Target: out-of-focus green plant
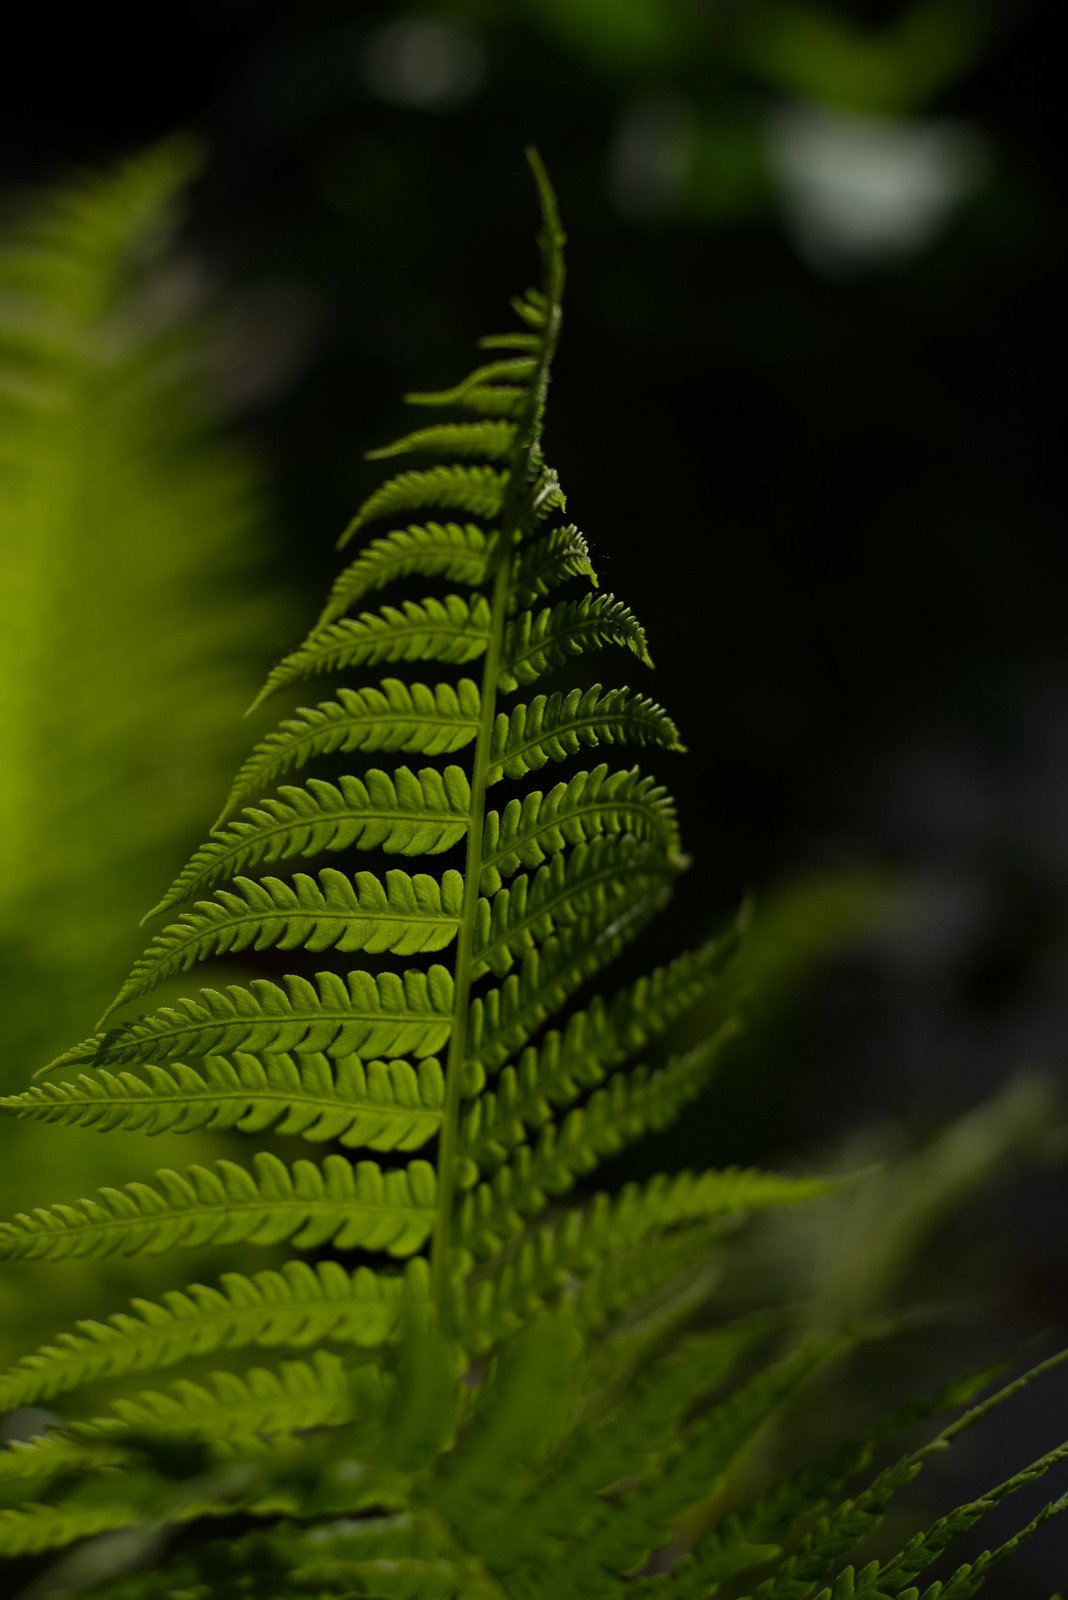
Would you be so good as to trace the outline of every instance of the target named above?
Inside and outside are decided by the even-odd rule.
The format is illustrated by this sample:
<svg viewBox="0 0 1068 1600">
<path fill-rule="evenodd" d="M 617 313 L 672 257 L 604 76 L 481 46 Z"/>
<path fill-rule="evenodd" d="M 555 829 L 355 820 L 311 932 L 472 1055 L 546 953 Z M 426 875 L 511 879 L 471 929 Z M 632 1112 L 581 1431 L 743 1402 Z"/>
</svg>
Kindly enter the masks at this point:
<svg viewBox="0 0 1068 1600">
<path fill-rule="evenodd" d="M 0 591 L 5 599 L 0 651 L 0 953 L 5 1029 L 0 1085 L 20 1082 L 27 1065 L 84 1025 L 116 965 L 128 957 L 138 907 L 186 844 L 190 815 L 215 801 L 234 748 L 235 714 L 247 699 L 249 660 L 262 651 L 280 608 L 250 576 L 263 515 L 262 490 L 246 453 L 227 440 L 209 402 L 205 365 L 209 333 L 190 305 L 195 284 L 168 248 L 183 191 L 197 158 L 185 143 L 170 143 L 106 176 L 87 178 L 36 201 L 0 232 Z M 42 1158 L 38 1130 L 26 1128 L 7 1147 L 0 1186 L 13 1194 Z M 22 1286 L 10 1304 L 0 1285 L 5 1340 L 35 1328 L 42 1312 Z M 100 1174 L 95 1136 L 85 1133 L 66 1154 L 72 1193 Z M 51 1280 L 49 1315 L 65 1291 Z M 112 1295 L 126 1276 L 113 1270 L 110 1291 Z M 130 1145 L 138 1167 L 152 1158 Z"/>
</svg>

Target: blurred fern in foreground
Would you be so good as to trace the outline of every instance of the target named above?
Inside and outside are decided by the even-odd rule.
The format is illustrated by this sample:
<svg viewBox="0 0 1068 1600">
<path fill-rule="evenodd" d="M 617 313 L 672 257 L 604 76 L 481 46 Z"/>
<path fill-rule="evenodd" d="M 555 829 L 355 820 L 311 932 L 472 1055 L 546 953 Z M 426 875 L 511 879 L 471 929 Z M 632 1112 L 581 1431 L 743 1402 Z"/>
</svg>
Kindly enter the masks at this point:
<svg viewBox="0 0 1068 1600">
<path fill-rule="evenodd" d="M 540 440 L 560 316 L 564 236 L 538 159 L 543 283 L 513 303 L 520 326 L 482 342 L 490 355 L 455 388 L 412 399 L 445 415 L 380 452 L 431 458 L 372 493 L 347 531 L 397 519 L 348 565 L 310 636 L 271 672 L 264 694 L 309 677 L 389 672 L 284 718 L 243 767 L 219 823 L 160 906 L 169 913 L 108 1011 L 150 1003 L 67 1050 L 3 1105 L 21 1119 L 158 1133 L 223 1128 L 310 1142 L 309 1155 L 260 1147 L 247 1161 L 190 1165 L 0 1223 L 0 1255 L 45 1263 L 240 1245 L 236 1269 L 65 1331 L 0 1377 L 0 1407 L 69 1405 L 67 1419 L 0 1453 L 0 1552 L 19 1557 L 70 1547 L 45 1591 L 123 1600 L 328 1596 L 462 1600 L 727 1600 L 919 1600 L 915 1581 L 993 1509 L 1068 1458 L 1066 1444 L 906 1540 L 876 1543 L 889 1511 L 927 1463 L 1027 1381 L 978 1399 L 993 1373 L 967 1378 L 793 1474 L 761 1460 L 761 1445 L 808 1385 L 861 1341 L 888 1333 L 876 1320 L 791 1342 L 773 1311 L 715 1323 L 709 1308 L 725 1237 L 747 1213 L 818 1200 L 833 1184 L 737 1168 L 673 1174 L 590 1197 L 582 1185 L 604 1160 L 674 1121 L 700 1094 L 733 1030 L 731 1016 L 692 1048 L 657 1057 L 676 1023 L 715 992 L 741 928 L 602 997 L 588 987 L 666 905 L 683 857 L 667 791 L 616 759 L 619 745 L 678 750 L 677 729 L 656 703 L 627 689 L 569 685 L 572 657 L 614 648 L 650 664 L 643 630 L 625 604 L 603 594 Z M 196 990 L 168 1005 L 148 997 L 207 957 L 248 949 L 311 952 L 319 970 Z M 930 1600 L 968 1600 L 991 1569 L 1067 1503 L 1057 1497 L 924 1594 Z M 401 576 L 454 583 L 458 591 L 348 613 Z M 362 769 L 333 781 L 301 772 L 313 760 L 340 753 Z M 279 1270 L 255 1266 L 255 1252 L 284 1243 L 294 1254 Z M 355 848 L 405 863 L 350 870 Z M 130 1375 L 177 1371 L 132 1393 Z M 529 775 L 561 765 L 566 775 L 536 788 Z M 331 866 L 289 871 L 328 850 Z"/>
<path fill-rule="evenodd" d="M 131 927 L 149 895 L 189 842 L 190 812 L 211 804 L 235 751 L 235 716 L 249 693 L 248 663 L 278 626 L 280 607 L 253 578 L 262 545 L 263 505 L 256 474 L 244 453 L 227 440 L 207 396 L 205 359 L 211 332 L 190 309 L 190 280 L 170 249 L 180 198 L 194 164 L 190 150 L 177 144 L 159 148 L 108 175 L 90 177 L 28 203 L 0 227 L 0 589 L 5 601 L 0 643 L 0 976 L 5 1024 L 0 1084 L 9 1087 L 19 1057 L 51 1052 L 68 1039 L 113 973 L 133 953 Z M 44 1330 L 41 1319 L 89 1294 L 84 1274 L 66 1273 L 62 1282 L 25 1294 L 0 1284 L 0 1348 Z M 39 1130 L 26 1126 L 0 1162 L 0 1190 L 16 1196 L 44 1160 Z M 107 1153 L 86 1136 L 73 1139 L 63 1162 L 73 1193 L 105 1177 Z M 99 1279 L 98 1293 L 128 1293 L 130 1274 L 118 1267 Z M 127 1158 L 140 1171 L 146 1160 L 131 1140 Z M 220 1154 L 219 1140 L 203 1138 L 202 1153 Z"/>
<path fill-rule="evenodd" d="M 264 513 L 258 485 L 246 457 L 223 439 L 203 400 L 204 335 L 188 311 L 188 285 L 165 251 L 192 163 L 189 151 L 178 144 L 161 148 L 109 175 L 50 194 L 0 233 L 0 589 L 6 601 L 0 642 L 0 935 L 5 973 L 5 1057 L 62 1039 L 131 946 L 127 922 L 187 838 L 191 809 L 209 805 L 235 750 L 234 712 L 242 704 L 249 662 L 278 616 L 248 581 Z"/>
</svg>

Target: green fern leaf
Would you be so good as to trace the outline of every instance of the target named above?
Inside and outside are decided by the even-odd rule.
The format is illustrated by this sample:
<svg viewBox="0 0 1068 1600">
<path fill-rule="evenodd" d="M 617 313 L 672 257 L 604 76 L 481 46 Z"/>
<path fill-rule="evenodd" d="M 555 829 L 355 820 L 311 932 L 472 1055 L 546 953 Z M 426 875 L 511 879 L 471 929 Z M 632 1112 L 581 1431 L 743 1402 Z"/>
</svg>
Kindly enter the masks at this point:
<svg viewBox="0 0 1068 1600">
<path fill-rule="evenodd" d="M 604 1117 L 619 1135 L 619 1147 L 646 1131 L 666 1128 L 684 1105 L 703 1090 L 726 1044 L 738 1033 L 733 1021 L 693 1049 L 673 1057 L 661 1068 L 638 1067 L 625 1077 L 612 1078 L 609 1090 L 598 1089 L 586 1104 L 586 1119 Z M 534 1073 L 505 1068 L 493 1092 L 485 1091 L 471 1102 L 469 1115 L 461 1129 L 459 1148 L 483 1172 L 502 1161 L 511 1149 L 525 1141 L 530 1131 L 552 1122 L 555 1108 L 572 1103 L 582 1092 L 574 1078 L 542 1085 Z"/>
<path fill-rule="evenodd" d="M 768 1331 L 759 1321 L 748 1320 L 697 1334 L 637 1378 L 625 1407 L 613 1406 L 596 1427 L 586 1426 L 572 1433 L 548 1480 L 538 1484 L 525 1500 L 521 1533 L 498 1554 L 506 1571 L 518 1575 L 533 1568 L 540 1580 L 535 1593 L 615 1592 L 614 1587 L 596 1583 L 596 1569 L 583 1562 L 583 1546 L 605 1520 L 604 1499 L 614 1486 L 644 1475 L 670 1457 L 671 1444 L 695 1403 L 719 1386 Z M 567 1590 L 557 1564 L 561 1537 L 566 1536 L 582 1576 L 590 1586 Z M 647 1527 L 639 1526 L 635 1566 L 646 1552 Z"/>
<path fill-rule="evenodd" d="M 104 1444 L 85 1443 L 78 1439 L 55 1434 L 48 1434 L 9 1443 L 0 1449 L 0 1493 L 8 1494 L 17 1485 L 20 1496 L 34 1496 L 47 1489 L 52 1479 L 90 1470 L 98 1472 L 123 1465 L 128 1459 L 128 1453 L 119 1445 L 109 1447 Z"/>
<path fill-rule="evenodd" d="M 531 876 L 521 875 L 491 897 L 480 902 L 474 950 L 475 973 L 479 976 L 488 971 L 502 977 L 521 955 L 568 926 L 580 922 L 587 937 L 593 938 L 613 921 L 621 896 L 631 900 L 646 889 L 675 875 L 675 864 L 636 844 L 627 836 L 620 840 L 596 840 L 590 845 L 577 845 L 567 856 L 559 855 Z"/>
<path fill-rule="evenodd" d="M 427 972 L 383 973 L 376 977 L 364 971 L 349 972 L 346 979 L 332 973 L 318 973 L 314 982 L 290 976 L 280 986 L 265 980 L 253 980 L 248 987 L 230 986 L 226 991 L 202 990 L 197 999 L 188 998 L 93 1037 L 57 1059 L 42 1071 L 75 1065 L 132 1065 L 191 1054 L 197 1056 L 248 1050 L 319 1052 L 340 1056 L 353 1053 L 428 1056 L 441 1048 L 449 1034 L 453 983 L 446 968 L 436 965 Z"/>
<path fill-rule="evenodd" d="M 395 679 L 384 679 L 378 689 L 340 690 L 336 698 L 299 711 L 264 740 L 241 768 L 222 814 L 223 818 L 271 785 L 280 776 L 322 754 L 391 750 L 438 756 L 465 748 L 477 734 L 480 720 L 480 698 L 477 686 L 468 679 L 429 688 L 421 684 L 406 685 Z"/>
<path fill-rule="evenodd" d="M 347 670 L 355 666 L 382 663 L 438 661 L 455 664 L 468 663 L 486 652 L 490 610 L 481 594 L 469 601 L 458 595 L 448 595 L 442 601 L 431 596 L 421 601 L 403 601 L 400 607 L 387 606 L 377 613 L 364 612 L 356 619 L 344 618 L 312 633 L 305 642 L 275 667 L 250 709 L 250 714 L 281 689 L 310 676 Z"/>
<path fill-rule="evenodd" d="M 596 588 L 597 581 L 586 542 L 581 533 L 572 525 L 554 527 L 542 537 L 522 546 L 513 559 L 512 589 L 509 599 L 509 612 L 514 612 L 533 603 L 548 592 L 573 578 L 584 577 Z"/>
<path fill-rule="evenodd" d="M 535 376 L 538 362 L 536 356 L 519 356 L 485 363 L 475 369 L 461 382 L 451 387 L 436 391 L 411 392 L 405 395 L 406 402 L 415 406 L 438 407 L 455 407 L 485 417 L 515 417 L 528 400 L 529 390 L 523 385 Z"/>
<path fill-rule="evenodd" d="M 239 1053 L 232 1058 L 207 1056 L 200 1071 L 179 1063 L 167 1069 L 147 1064 L 140 1073 L 100 1071 L 66 1082 L 40 1084 L 0 1100 L 0 1107 L 16 1116 L 108 1130 L 120 1128 L 152 1135 L 208 1128 L 257 1133 L 272 1129 L 280 1134 L 382 1150 L 417 1150 L 439 1131 L 444 1100 L 444 1082 L 439 1063 L 431 1057 L 414 1067 L 402 1060 L 365 1062 L 354 1056 L 331 1060 L 322 1055 L 291 1056 L 282 1052 L 260 1057 Z"/>
<path fill-rule="evenodd" d="M 368 523 L 381 517 L 420 511 L 428 507 L 460 511 L 489 520 L 496 519 L 502 508 L 509 475 L 489 467 L 447 465 L 420 471 L 408 471 L 391 479 L 370 495 L 352 519 L 338 542 L 341 548 Z"/>
<path fill-rule="evenodd" d="M 353 1164 L 338 1155 L 327 1155 L 321 1167 L 300 1159 L 290 1167 L 268 1152 L 255 1156 L 252 1172 L 224 1159 L 210 1169 L 195 1165 L 182 1174 L 167 1168 L 156 1173 L 156 1188 L 144 1183 L 100 1191 L 97 1198 L 22 1214 L 0 1226 L 0 1259 L 46 1259 L 146 1252 L 154 1255 L 175 1248 L 239 1242 L 263 1245 L 290 1241 L 305 1249 L 332 1241 L 340 1248 L 380 1249 L 397 1256 L 410 1255 L 424 1243 L 434 1222 L 435 1172 L 426 1162 L 414 1161 L 405 1168 L 384 1172 L 370 1160 Z"/>
<path fill-rule="evenodd" d="M 621 1064 L 663 1033 L 711 991 L 735 955 L 744 918 L 724 935 L 656 970 L 606 1000 L 597 995 L 586 1009 L 573 1013 L 563 1030 L 550 1030 L 536 1049 L 525 1053 L 516 1068 L 517 1086 L 525 1095 L 536 1084 L 552 1104 L 568 1104 L 584 1089 L 598 1085 L 607 1071 Z"/>
<path fill-rule="evenodd" d="M 715 1407 L 699 1413 L 685 1426 L 668 1459 L 650 1461 L 634 1486 L 613 1499 L 602 1502 L 596 1525 L 587 1532 L 566 1570 L 558 1561 L 556 1570 L 559 1580 L 581 1593 L 595 1586 L 601 1573 L 622 1574 L 632 1570 L 671 1539 L 671 1520 L 690 1506 L 708 1499 L 736 1460 L 807 1378 L 836 1353 L 835 1347 L 815 1343 L 767 1367 Z"/>
<path fill-rule="evenodd" d="M 120 1485 L 113 1503 L 62 1503 L 55 1507 L 44 1504 L 32 1504 L 13 1509 L 0 1508 L 0 1555 L 11 1557 L 25 1556 L 62 1548 L 80 1540 L 130 1526 L 136 1519 L 127 1500 L 122 1498 Z"/>
<path fill-rule="evenodd" d="M 573 656 L 611 645 L 628 649 L 646 666 L 653 665 L 647 651 L 644 631 L 627 607 L 607 593 L 564 602 L 536 613 L 529 611 L 521 612 L 505 631 L 498 683 L 502 691 L 508 692 L 535 680 L 546 672 L 563 665 Z"/>
<path fill-rule="evenodd" d="M 451 458 L 471 457 L 494 461 L 508 458 L 516 442 L 516 428 L 505 421 L 486 421 L 481 423 L 441 424 L 418 429 L 388 444 L 366 452 L 366 460 L 387 459 L 398 455 L 423 453 Z"/>
<path fill-rule="evenodd" d="M 335 581 L 328 600 L 316 626 L 317 631 L 344 615 L 358 600 L 400 578 L 413 575 L 438 576 L 473 586 L 481 584 L 486 577 L 489 546 L 486 534 L 475 525 L 429 523 L 393 531 L 373 541 Z"/>
<path fill-rule="evenodd" d="M 466 829 L 471 796 L 465 773 L 451 765 L 440 772 L 429 767 L 413 774 L 408 768 L 397 768 L 392 776 L 372 768 L 362 780 L 343 776 L 336 785 L 312 778 L 303 786 L 283 786 L 278 797 L 247 808 L 199 849 L 158 906 L 146 915 L 145 921 L 185 899 L 189 895 L 258 862 L 311 854 L 321 850 L 340 851 L 354 844 L 406 855 L 439 853 L 458 843 Z"/>
<path fill-rule="evenodd" d="M 505 777 L 518 779 L 552 761 L 561 761 L 581 751 L 584 747 L 625 742 L 657 745 L 670 750 L 682 750 L 676 727 L 658 705 L 642 696 L 618 689 L 604 690 L 597 684 L 590 689 L 540 696 L 497 716 L 492 740 L 489 775 L 491 785 Z"/>
<path fill-rule="evenodd" d="M 166 1391 L 148 1391 L 113 1401 L 110 1416 L 76 1425 L 77 1436 L 91 1438 L 98 1432 L 106 1438 L 122 1437 L 120 1430 L 189 1439 L 200 1439 L 214 1446 L 263 1446 L 307 1428 L 335 1426 L 351 1420 L 358 1404 L 372 1390 L 381 1389 L 381 1375 L 375 1367 L 363 1367 L 359 1398 L 343 1359 L 333 1353 L 317 1350 L 308 1361 L 290 1359 L 275 1369 L 259 1367 L 240 1375 L 225 1371 L 212 1373 L 204 1383 L 180 1378 Z"/>
<path fill-rule="evenodd" d="M 21 1361 L 0 1379 L 0 1412 L 36 1404 L 92 1383 L 150 1369 L 161 1369 L 223 1350 L 236 1351 L 252 1347 L 307 1347 L 329 1342 L 365 1349 L 383 1345 L 396 1337 L 406 1306 L 426 1304 L 430 1296 L 426 1260 L 413 1256 L 399 1273 L 376 1272 L 364 1265 L 349 1271 L 331 1260 L 311 1264 L 299 1259 L 245 1276 L 234 1272 L 222 1275 L 217 1288 L 195 1283 L 183 1290 L 168 1290 L 158 1302 L 135 1300 L 129 1312 L 115 1313 L 104 1322 L 84 1321 Z"/>
<path fill-rule="evenodd" d="M 461 1200 L 458 1234 L 478 1255 L 488 1255 L 546 1207 L 550 1195 L 565 1193 L 579 1175 L 595 1164 L 597 1142 L 605 1154 L 613 1152 L 624 1139 L 598 1115 L 588 1121 L 579 1113 L 570 1113 L 559 1136 L 554 1128 L 546 1129 L 536 1147 L 524 1147 L 487 1182 L 466 1193 Z M 683 1174 L 673 1182 L 678 1187 L 661 1214 L 676 1223 L 737 1214 L 813 1199 L 828 1191 L 829 1180 L 794 1178 L 752 1170 L 728 1169 L 695 1175 Z"/>
<path fill-rule="evenodd" d="M 605 763 L 590 771 L 584 771 L 544 792 L 536 790 L 509 801 L 502 811 L 487 813 L 483 839 L 481 887 L 483 894 L 491 894 L 520 869 L 540 866 L 549 856 L 604 835 L 630 834 L 642 843 L 659 846 L 666 856 L 680 859 L 676 812 L 668 791 L 636 769 L 613 771 Z"/>
<path fill-rule="evenodd" d="M 327 949 L 408 955 L 441 951 L 456 937 L 463 903 L 463 878 L 451 869 L 441 879 L 390 869 L 383 880 L 364 870 L 351 876 L 326 867 L 315 878 L 299 873 L 289 882 L 269 876 L 258 880 L 237 877 L 232 890 L 216 890 L 213 901 L 202 901 L 155 937 L 104 1016 L 155 989 L 164 981 L 214 954 L 254 949 L 302 947 L 317 953 Z"/>
<path fill-rule="evenodd" d="M 660 885 L 636 899 L 621 894 L 612 920 L 592 940 L 581 924 L 565 929 L 543 947 L 531 951 L 497 987 L 475 997 L 471 1005 L 469 1019 L 470 1062 L 475 1079 L 481 1072 L 498 1070 L 590 979 L 621 954 L 667 901 L 670 891 Z"/>
</svg>

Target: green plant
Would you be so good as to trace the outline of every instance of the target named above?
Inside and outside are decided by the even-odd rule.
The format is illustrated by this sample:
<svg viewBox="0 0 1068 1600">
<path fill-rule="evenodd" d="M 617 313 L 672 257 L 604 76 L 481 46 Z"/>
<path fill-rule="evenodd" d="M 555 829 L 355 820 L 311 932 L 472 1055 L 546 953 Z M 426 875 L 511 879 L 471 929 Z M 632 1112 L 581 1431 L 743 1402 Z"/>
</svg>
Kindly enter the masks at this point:
<svg viewBox="0 0 1068 1600">
<path fill-rule="evenodd" d="M 1068 1454 L 1066 1445 L 857 1571 L 849 1563 L 926 1461 L 1027 1380 L 975 1400 L 989 1373 L 959 1382 L 819 1463 L 781 1477 L 759 1460 L 761 1437 L 810 1380 L 878 1326 L 782 1345 L 782 1318 L 766 1310 L 717 1326 L 706 1310 L 723 1241 L 742 1214 L 819 1197 L 828 1182 L 752 1171 L 687 1172 L 566 1205 L 564 1197 L 606 1157 L 677 1115 L 702 1089 L 734 1024 L 728 1015 L 706 1041 L 652 1068 L 639 1058 L 717 983 L 739 928 L 602 999 L 580 993 L 663 906 L 683 862 L 668 794 L 636 769 L 584 769 L 545 790 L 512 788 L 531 773 L 606 744 L 678 748 L 675 726 L 653 701 L 624 689 L 564 688 L 516 704 L 515 693 L 588 651 L 615 644 L 647 662 L 644 633 L 625 605 L 597 593 L 589 556 L 541 450 L 541 422 L 560 315 L 563 234 L 540 162 L 532 158 L 542 206 L 543 287 L 514 302 L 521 328 L 483 341 L 491 357 L 456 388 L 412 400 L 460 413 L 373 454 L 424 454 L 438 464 L 394 476 L 365 502 L 344 539 L 376 520 L 433 512 L 470 519 L 402 526 L 379 537 L 342 573 L 311 636 L 270 674 L 266 694 L 315 675 L 386 663 L 481 663 L 481 678 L 426 686 L 401 676 L 350 689 L 286 717 L 242 768 L 222 818 L 158 909 L 205 894 L 153 939 L 114 1003 L 125 1006 L 209 955 L 240 949 L 362 953 L 360 968 L 208 989 L 101 1031 L 42 1070 L 68 1072 L 5 1099 L 15 1116 L 150 1133 L 219 1128 L 339 1145 L 319 1163 L 263 1151 L 246 1167 L 225 1160 L 22 1215 L 0 1227 L 3 1255 L 48 1260 L 206 1245 L 288 1245 L 303 1253 L 280 1269 L 226 1274 L 62 1334 L 0 1378 L 0 1407 L 11 1411 L 73 1397 L 74 1415 L 0 1454 L 0 1550 L 16 1555 L 73 1546 L 46 1581 L 49 1594 L 206 1596 L 689 1597 L 750 1593 L 764 1600 L 904 1597 L 951 1540 Z M 247 868 L 360 845 L 404 857 L 457 853 L 460 867 L 243 877 Z M 945 1405 L 965 1412 L 855 1490 L 849 1486 L 895 1433 Z M 1029 1531 L 1065 1506 L 1053 1500 L 1026 1527 L 925 1593 L 964 1600 Z M 371 592 L 411 576 L 444 578 L 465 591 L 348 615 Z M 183 1364 L 187 1373 L 163 1389 L 123 1393 L 95 1415 L 84 1391 Z M 280 783 L 308 760 L 355 754 L 360 774 Z M 442 759 L 444 766 L 366 767 L 381 753 Z M 270 1367 L 242 1364 L 286 1348 L 303 1352 Z M 584 582 L 581 598 L 552 599 L 558 586 Z"/>
<path fill-rule="evenodd" d="M 253 691 L 252 662 L 287 628 L 287 609 L 261 576 L 267 543 L 264 498 L 254 463 L 224 430 L 209 380 L 218 344 L 214 318 L 172 243 L 184 189 L 198 161 L 186 142 L 177 140 L 23 202 L 0 222 L 0 586 L 7 616 L 0 638 L 0 935 L 5 1047 L 0 1063 L 0 1093 L 21 1087 L 25 1062 L 48 1059 L 80 1032 L 103 991 L 137 954 L 136 920 L 177 856 L 197 841 L 190 821 L 213 804 L 240 751 L 239 712 Z M 105 1312 L 134 1292 L 157 1293 L 168 1283 L 163 1265 L 116 1258 L 67 1266 L 61 1282 L 34 1270 L 0 1286 L 0 1367 L 52 1331 L 58 1319 Z M 73 1193 L 90 1192 L 119 1166 L 133 1179 L 176 1159 L 209 1160 L 228 1151 L 225 1137 L 209 1132 L 152 1146 L 132 1135 L 105 1143 L 86 1131 L 65 1140 L 64 1175 Z M 52 1154 L 53 1130 L 26 1124 L 0 1163 L 0 1213 L 18 1203 Z"/>
</svg>

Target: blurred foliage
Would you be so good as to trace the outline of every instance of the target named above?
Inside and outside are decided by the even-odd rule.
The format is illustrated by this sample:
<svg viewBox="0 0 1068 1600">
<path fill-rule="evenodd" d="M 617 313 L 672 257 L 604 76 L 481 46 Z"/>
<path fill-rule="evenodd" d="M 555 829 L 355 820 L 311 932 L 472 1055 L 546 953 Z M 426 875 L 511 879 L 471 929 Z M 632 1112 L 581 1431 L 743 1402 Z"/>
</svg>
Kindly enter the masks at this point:
<svg viewBox="0 0 1068 1600">
<path fill-rule="evenodd" d="M 264 521 L 263 493 L 245 451 L 227 441 L 207 399 L 208 332 L 190 305 L 194 284 L 168 247 L 178 200 L 196 160 L 181 142 L 160 147 L 115 172 L 50 193 L 5 227 L 0 250 L 0 588 L 6 599 L 0 656 L 0 967 L 3 977 L 5 1034 L 0 1083 L 11 1089 L 90 1024 L 137 944 L 136 923 L 180 858 L 199 817 L 217 805 L 233 756 L 257 658 L 283 612 L 255 578 Z M 70 1266 L 39 1303 L 20 1281 L 0 1286 L 4 1347 L 19 1347 L 63 1320 L 65 1299 L 86 1305 L 78 1267 Z M 27 1175 L 55 1160 L 47 1129 L 8 1129 L 3 1170 L 5 1210 L 17 1208 L 34 1189 Z M 62 1184 L 71 1198 L 106 1179 L 115 1157 L 84 1132 L 66 1146 Z M 91 1269 L 92 1303 L 111 1303 L 130 1277 L 121 1264 Z M 143 1173 L 166 1161 L 167 1144 L 129 1140 L 129 1156 Z M 203 1138 L 198 1151 L 218 1154 L 221 1141 Z"/>
</svg>

